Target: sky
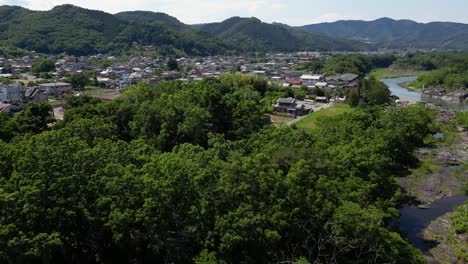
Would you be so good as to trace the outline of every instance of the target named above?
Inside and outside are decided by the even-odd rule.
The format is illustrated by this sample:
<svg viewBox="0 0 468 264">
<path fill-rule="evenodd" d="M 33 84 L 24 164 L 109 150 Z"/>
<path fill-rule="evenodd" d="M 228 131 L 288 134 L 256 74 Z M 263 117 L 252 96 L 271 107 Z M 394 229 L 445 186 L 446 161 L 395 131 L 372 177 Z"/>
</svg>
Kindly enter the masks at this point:
<svg viewBox="0 0 468 264">
<path fill-rule="evenodd" d="M 383 17 L 388 17 L 396 19 L 409 19 L 421 22 L 444 21 L 468 23 L 468 0 L 132 0 L 128 1 L 108 0 L 0 0 L 0 5 L 19 5 L 34 10 L 48 10 L 57 5 L 66 4 L 74 4 L 85 8 L 101 10 L 111 13 L 116 13 L 122 11 L 143 10 L 148 11 L 163 12 L 175 17 L 184 23 L 191 24 L 214 22 L 218 22 L 233 16 L 250 17 L 256 17 L 265 22 L 280 22 L 295 26 L 325 22 L 331 22 L 346 19 L 372 20 Z"/>
</svg>

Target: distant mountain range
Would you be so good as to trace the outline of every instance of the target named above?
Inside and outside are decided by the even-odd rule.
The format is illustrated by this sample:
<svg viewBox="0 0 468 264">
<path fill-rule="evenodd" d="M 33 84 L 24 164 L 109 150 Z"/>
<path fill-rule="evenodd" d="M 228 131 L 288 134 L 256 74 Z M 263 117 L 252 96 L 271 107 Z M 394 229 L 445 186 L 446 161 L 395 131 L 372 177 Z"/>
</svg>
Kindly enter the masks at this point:
<svg viewBox="0 0 468 264">
<path fill-rule="evenodd" d="M 227 54 L 256 51 L 284 51 L 311 50 L 332 51 L 337 50 L 348 51 L 367 49 L 368 45 L 355 41 L 350 41 L 297 29 L 286 29 L 280 26 L 263 23 L 256 19 L 234 18 L 218 24 L 227 32 L 211 31 L 214 24 L 206 25 L 199 29 L 182 23 L 177 19 L 166 14 L 142 11 L 124 12 L 113 15 L 100 11 L 90 10 L 71 5 L 60 5 L 48 11 L 32 11 L 18 6 L 0 6 L 0 45 L 8 45 L 44 53 L 60 53 L 65 52 L 75 55 L 86 55 L 100 53 L 117 53 L 129 49 L 134 45 L 155 45 L 161 54 L 185 53 L 191 55 L 204 55 Z"/>
<path fill-rule="evenodd" d="M 345 21 L 339 21 L 331 23 L 323 23 L 303 26 L 298 28 L 312 32 L 319 32 L 330 36 L 362 41 L 369 43 L 377 47 L 392 48 L 398 49 L 403 48 L 443 49 L 468 50 L 468 24 L 445 22 L 419 23 L 409 20 L 395 20 L 388 18 L 382 18 L 374 21 L 355 21 L 351 20 Z"/>
<path fill-rule="evenodd" d="M 361 42 L 343 39 L 344 38 L 331 37 L 321 33 L 309 32 L 299 29 L 285 27 L 281 25 L 271 24 L 265 23 L 256 18 L 247 18 L 233 17 L 222 22 L 216 23 L 197 25 L 195 27 L 210 34 L 214 37 L 218 37 L 231 43 L 235 46 L 247 51 L 298 51 L 303 50 L 326 51 L 352 51 L 369 49 L 371 47 Z"/>
<path fill-rule="evenodd" d="M 134 45 L 154 45 L 160 54 L 184 53 L 190 55 L 210 55 L 260 51 L 264 52 L 323 51 L 350 51 L 367 50 L 380 47 L 403 48 L 468 49 L 468 25 L 453 23 L 436 23 L 422 24 L 407 20 L 393 20 L 385 18 L 370 22 L 360 21 L 342 21 L 295 27 L 277 23 L 269 24 L 254 18 L 246 18 L 234 17 L 218 23 L 191 25 L 184 24 L 177 19 L 166 14 L 144 11 L 123 12 L 114 15 L 100 11 L 86 9 L 71 5 L 60 5 L 48 11 L 34 11 L 15 6 L 0 6 L 0 46 L 12 46 L 44 53 L 66 53 L 76 55 L 86 55 L 100 53 L 119 53 L 130 50 Z"/>
</svg>

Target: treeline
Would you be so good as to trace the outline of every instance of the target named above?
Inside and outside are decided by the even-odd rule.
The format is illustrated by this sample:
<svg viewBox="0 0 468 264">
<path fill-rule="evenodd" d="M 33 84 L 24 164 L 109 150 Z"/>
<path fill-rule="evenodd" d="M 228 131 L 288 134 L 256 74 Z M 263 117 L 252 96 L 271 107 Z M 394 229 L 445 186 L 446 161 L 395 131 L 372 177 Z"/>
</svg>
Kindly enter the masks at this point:
<svg viewBox="0 0 468 264">
<path fill-rule="evenodd" d="M 468 87 L 468 53 L 454 52 L 430 52 L 426 53 L 418 52 L 419 53 L 409 54 L 404 57 L 400 58 L 396 61 L 396 65 L 402 68 L 419 69 L 429 71 L 429 72 L 420 76 L 416 82 L 411 85 L 420 88 L 424 87 L 429 88 L 443 88 L 449 90 L 455 90 Z"/>
<path fill-rule="evenodd" d="M 394 53 L 387 53 L 385 54 L 374 55 L 354 54 L 350 54 L 336 55 L 329 58 L 317 60 L 300 65 L 295 69 L 300 70 L 304 70 L 312 72 L 325 74 L 329 76 L 337 74 L 350 73 L 356 74 L 363 77 L 369 73 L 374 69 L 379 68 L 386 68 L 393 64 L 397 58 Z"/>
<path fill-rule="evenodd" d="M 312 135 L 293 127 L 272 127 L 265 122 L 265 105 L 271 105 L 267 96 L 276 89 L 260 79 L 229 75 L 188 84 L 179 82 L 163 83 L 155 87 L 140 84 L 112 102 L 104 102 L 87 97 L 67 97 L 65 120 L 50 128 L 39 123 L 36 128 L 13 131 L 13 137 L 1 137 L 0 146 L 0 262 L 23 263 L 270 263 L 301 260 L 312 263 L 425 263 L 422 254 L 411 246 L 391 223 L 399 217 L 396 207 L 400 204 L 401 193 L 393 178 L 394 173 L 412 161 L 415 148 L 423 144 L 423 139 L 434 132 L 434 114 L 421 106 L 387 107 L 364 105 L 351 113 L 321 120 Z M 31 112 L 31 121 L 43 114 Z M 20 122 L 16 116 L 6 122 Z"/>
<path fill-rule="evenodd" d="M 31 53 L 25 50 L 9 46 L 2 46 L 4 45 L 0 46 L 0 58 L 6 58 L 6 59 L 22 57 L 23 56 L 31 55 Z"/>
</svg>

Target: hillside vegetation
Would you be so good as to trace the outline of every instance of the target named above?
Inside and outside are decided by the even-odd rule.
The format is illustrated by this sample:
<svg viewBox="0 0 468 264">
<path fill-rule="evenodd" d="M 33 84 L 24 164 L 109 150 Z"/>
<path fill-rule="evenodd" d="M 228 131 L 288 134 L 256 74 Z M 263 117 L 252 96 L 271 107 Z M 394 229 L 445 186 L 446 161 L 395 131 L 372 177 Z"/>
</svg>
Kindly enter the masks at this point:
<svg viewBox="0 0 468 264">
<path fill-rule="evenodd" d="M 264 23 L 254 19 L 248 19 L 223 34 L 211 34 L 184 24 L 167 14 L 142 11 L 124 12 L 114 15 L 100 11 L 90 10 L 70 5 L 62 5 L 47 11 L 32 11 L 24 8 L 11 6 L 0 6 L 0 42 L 5 46 L 11 46 L 43 53 L 52 53 L 56 54 L 65 52 L 74 55 L 86 55 L 100 53 L 109 53 L 120 54 L 136 46 L 155 45 L 159 54 L 183 53 L 191 55 L 208 55 L 256 51 L 343 50 L 358 50 L 368 47 L 361 43 L 333 38 L 296 29 L 286 29 L 282 27 Z"/>
<path fill-rule="evenodd" d="M 439 49 L 464 50 L 468 50 L 468 25 L 459 23 L 441 22 L 434 22 L 425 24 L 416 22 L 409 20 L 395 20 L 388 18 L 382 18 L 374 21 L 362 21 L 356 20 L 340 21 L 329 23 L 322 23 L 303 26 L 299 28 L 312 32 L 316 32 L 326 34 L 330 36 L 363 41 L 367 42 L 378 47 L 403 49 L 412 48 Z"/>
<path fill-rule="evenodd" d="M 398 67 L 405 69 L 415 69 L 429 71 L 421 75 L 417 78 L 419 79 L 410 85 L 417 88 L 421 88 L 423 87 L 432 89 L 437 88 L 443 88 L 449 90 L 453 90 L 466 89 L 468 86 L 468 53 L 454 52 L 434 52 L 410 54 L 404 57 L 398 59 L 395 63 Z"/>
<path fill-rule="evenodd" d="M 296 51 L 305 50 L 328 51 L 351 51 L 364 50 L 370 48 L 365 44 L 360 42 L 330 37 L 323 34 L 311 33 L 298 29 L 288 28 L 278 25 L 265 23 L 255 18 L 247 18 L 233 17 L 222 22 L 202 25 L 197 26 L 203 31 L 205 31 L 215 36 L 226 40 L 246 51 Z"/>
</svg>

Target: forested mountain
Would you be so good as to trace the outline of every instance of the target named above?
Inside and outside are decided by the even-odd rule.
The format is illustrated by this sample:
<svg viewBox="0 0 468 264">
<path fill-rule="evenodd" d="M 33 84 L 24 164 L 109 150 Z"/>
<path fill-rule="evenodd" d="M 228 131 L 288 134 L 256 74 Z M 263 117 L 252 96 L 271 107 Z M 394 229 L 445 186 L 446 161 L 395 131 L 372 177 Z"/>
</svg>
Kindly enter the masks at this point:
<svg viewBox="0 0 468 264">
<path fill-rule="evenodd" d="M 172 30 L 179 30 L 194 31 L 193 27 L 192 27 L 181 22 L 176 18 L 164 13 L 147 11 L 126 11 L 128 12 L 123 12 L 115 14 L 117 18 L 130 22 L 136 22 L 152 24 L 159 24 L 167 27 Z"/>
<path fill-rule="evenodd" d="M 213 24 L 203 26 L 204 31 L 193 28 L 166 14 L 142 11 L 124 12 L 113 15 L 100 11 L 90 10 L 71 5 L 62 5 L 47 11 L 33 11 L 21 7 L 9 6 L 0 6 L 0 43 L 5 46 L 12 46 L 44 53 L 60 53 L 65 52 L 75 55 L 85 55 L 99 53 L 120 53 L 129 49 L 134 45 L 155 45 L 161 54 L 172 53 L 176 51 L 186 53 L 190 55 L 204 55 L 221 54 L 229 52 L 264 51 L 332 50 L 356 50 L 366 48 L 365 44 L 333 38 L 326 36 L 264 23 L 256 19 L 233 19 L 220 23 L 222 29 L 227 26 L 231 20 L 236 23 L 219 34 L 211 34 Z"/>
<path fill-rule="evenodd" d="M 203 55 L 221 53 L 226 51 L 227 44 L 208 36 L 201 38 L 193 34 L 184 34 L 167 24 L 157 23 L 142 23 L 142 21 L 126 21 L 118 16 L 99 11 L 85 9 L 70 5 L 55 6 L 51 11 L 33 11 L 18 7 L 0 6 L 0 40 L 4 44 L 45 53 L 58 53 L 65 52 L 75 55 L 83 55 L 107 52 L 118 52 L 126 50 L 135 43 L 143 45 L 155 44 L 162 50 L 170 50 L 175 49 L 196 55 Z"/>
<path fill-rule="evenodd" d="M 307 25 L 299 28 L 312 32 L 317 32 L 326 34 L 330 36 L 358 40 L 364 40 L 380 47 L 399 48 L 424 48 L 468 50 L 468 25 L 459 23 L 441 22 L 423 23 L 419 23 L 409 20 L 395 20 L 388 18 L 382 18 L 374 21 L 339 21 L 331 23 L 326 23 Z"/>
<path fill-rule="evenodd" d="M 331 37 L 318 33 L 310 33 L 303 30 L 288 28 L 280 25 L 265 23 L 256 18 L 247 18 L 233 17 L 219 23 L 213 23 L 195 26 L 202 30 L 208 32 L 214 36 L 224 39 L 245 50 L 252 51 L 290 51 L 307 50 L 330 51 L 335 50 L 339 51 L 348 50 L 361 50 L 369 48 L 367 45 L 361 42 L 347 40 Z"/>
</svg>

